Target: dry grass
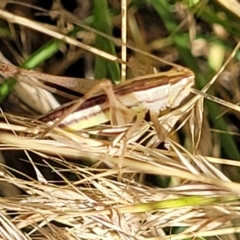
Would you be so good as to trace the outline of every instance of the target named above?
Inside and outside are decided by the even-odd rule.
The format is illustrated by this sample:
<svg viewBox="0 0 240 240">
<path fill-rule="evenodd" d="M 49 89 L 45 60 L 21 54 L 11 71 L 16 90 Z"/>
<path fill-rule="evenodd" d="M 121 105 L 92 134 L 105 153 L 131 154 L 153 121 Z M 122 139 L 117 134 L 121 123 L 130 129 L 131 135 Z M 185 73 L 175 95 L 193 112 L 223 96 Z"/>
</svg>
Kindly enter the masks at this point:
<svg viewBox="0 0 240 240">
<path fill-rule="evenodd" d="M 137 125 L 132 124 L 122 127 L 114 127 L 109 124 L 94 127 L 81 133 L 68 132 L 59 128 L 55 128 L 44 137 L 39 137 L 46 130 L 47 126 L 27 117 L 22 117 L 4 112 L 1 113 L 0 136 L 0 150 L 23 150 L 28 158 L 20 160 L 30 162 L 37 177 L 34 179 L 26 175 L 22 178 L 14 176 L 7 164 L 2 164 L 0 173 L 1 189 L 6 195 L 0 199 L 1 217 L 0 233 L 1 239 L 141 239 L 168 239 L 205 238 L 214 236 L 222 238 L 231 236 L 234 240 L 234 233 L 240 233 L 239 220 L 239 202 L 240 184 L 232 181 L 223 174 L 221 166 L 238 168 L 240 163 L 223 158 L 219 153 L 219 139 L 215 141 L 207 119 L 203 103 L 203 93 L 198 95 L 191 95 L 185 103 L 172 111 L 162 114 L 158 121 L 170 133 L 165 142 L 165 148 L 159 148 L 160 142 L 152 123 L 146 120 Z M 123 63 L 121 59 L 60 33 L 60 29 L 54 29 L 47 25 L 40 24 L 24 17 L 12 15 L 4 10 L 0 10 L 0 17 L 11 23 L 15 23 L 41 31 L 50 36 L 59 39 L 103 57 Z M 158 187 L 146 178 L 150 175 L 159 176 L 169 180 L 168 186 L 164 188 Z M 238 49 L 238 44 L 228 59 L 224 58 L 223 66 L 212 79 L 212 84 L 226 69 L 227 65 L 234 57 Z M 62 180 L 58 182 L 47 179 L 42 172 L 44 168 L 49 169 Z M 164 66 L 166 59 L 174 60 L 178 59 L 178 53 L 173 50 L 171 56 L 165 55 Z M 185 135 L 184 147 L 177 134 L 180 128 Z M 30 153 L 38 155 L 42 160 L 41 166 Z M 132 12 L 129 17 L 129 21 L 134 21 Z M 227 100 L 222 104 L 232 107 Z M 163 60 L 156 56 L 151 56 L 156 60 Z M 23 190 L 24 194 L 19 194 L 19 189 Z M 171 43 L 165 40 L 165 46 Z M 157 46 L 152 41 L 151 47 Z M 179 127 L 173 129 L 177 122 Z M 180 233 L 174 232 L 176 227 Z M 141 46 L 140 40 L 136 45 Z M 10 193 L 11 188 L 16 192 Z"/>
</svg>

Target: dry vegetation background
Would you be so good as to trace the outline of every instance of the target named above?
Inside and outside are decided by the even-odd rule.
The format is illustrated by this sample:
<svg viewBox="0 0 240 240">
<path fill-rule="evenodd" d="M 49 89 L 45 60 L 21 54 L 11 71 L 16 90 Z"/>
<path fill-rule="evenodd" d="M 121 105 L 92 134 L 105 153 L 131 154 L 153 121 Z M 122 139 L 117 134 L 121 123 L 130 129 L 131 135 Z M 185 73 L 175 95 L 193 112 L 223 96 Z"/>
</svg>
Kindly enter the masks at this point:
<svg viewBox="0 0 240 240">
<path fill-rule="evenodd" d="M 156 132 L 147 115 L 144 121 L 129 133 L 130 126 L 114 127 L 109 124 L 95 127 L 80 133 L 72 133 L 56 128 L 45 136 L 40 137 L 46 126 L 35 121 L 36 117 L 69 100 L 59 95 L 60 91 L 66 93 L 73 99 L 83 95 L 67 87 L 41 82 L 41 88 L 36 87 L 40 83 L 35 79 L 25 75 L 25 82 L 18 81 L 18 73 L 12 78 L 5 77 L 2 71 L 0 94 L 1 108 L 0 137 L 1 155 L 0 188 L 1 192 L 0 205 L 0 239 L 187 239 L 239 239 L 239 199 L 240 187 L 239 166 L 240 152 L 239 124 L 240 118 L 238 105 L 240 96 L 239 67 L 239 39 L 240 5 L 238 1 L 192 1 L 134 0 L 126 2 L 117 0 L 55 1 L 0 1 L 0 62 L 11 64 L 55 75 L 97 79 L 108 78 L 115 83 L 121 81 L 121 36 L 127 32 L 127 61 L 132 56 L 137 62 L 131 70 L 127 69 L 127 77 L 135 72 L 142 75 L 146 74 L 149 67 L 153 66 L 159 71 L 165 71 L 171 68 L 171 62 L 189 68 L 196 74 L 195 90 L 209 86 L 207 100 L 200 95 L 192 94 L 179 108 L 161 113 L 159 121 L 162 126 L 171 128 L 165 145 L 159 141 Z M 126 28 L 124 28 L 123 12 L 127 12 Z M 122 161 L 121 175 L 117 166 Z M 42 88 L 53 91 L 53 95 Z M 170 123 L 176 123 L 174 128 Z"/>
</svg>

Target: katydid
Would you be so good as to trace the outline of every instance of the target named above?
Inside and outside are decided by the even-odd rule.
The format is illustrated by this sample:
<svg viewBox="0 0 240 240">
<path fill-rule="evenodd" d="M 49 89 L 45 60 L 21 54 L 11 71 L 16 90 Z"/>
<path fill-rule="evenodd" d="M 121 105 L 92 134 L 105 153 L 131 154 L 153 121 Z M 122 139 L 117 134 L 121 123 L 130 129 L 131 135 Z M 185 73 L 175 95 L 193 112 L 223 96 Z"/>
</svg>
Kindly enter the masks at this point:
<svg viewBox="0 0 240 240">
<path fill-rule="evenodd" d="M 110 81 L 106 81 L 101 82 L 85 95 L 80 101 L 78 100 L 68 103 L 52 111 L 39 119 L 40 120 L 49 124 L 52 124 L 59 120 L 60 120 L 58 125 L 71 131 L 78 131 L 82 129 L 92 127 L 110 121 L 114 125 L 124 125 L 130 123 L 137 114 L 140 114 L 149 110 L 157 112 L 155 111 L 163 110 L 167 108 L 175 108 L 189 95 L 190 90 L 194 83 L 194 74 L 189 70 L 183 69 L 185 70 L 173 70 L 161 73 L 147 75 L 143 77 L 139 77 L 126 81 L 125 83 L 113 86 Z M 96 95 L 100 90 L 104 90 L 102 92 Z"/>
<path fill-rule="evenodd" d="M 189 95 L 195 79 L 194 73 L 191 70 L 185 68 L 173 69 L 169 71 L 145 75 L 131 79 L 121 84 L 113 86 L 111 82 L 107 80 L 99 82 L 96 86 L 92 87 L 84 97 L 63 105 L 58 108 L 51 111 L 38 119 L 52 127 L 58 126 L 71 131 L 78 131 L 82 129 L 91 127 L 111 121 L 112 125 L 124 125 L 130 123 L 136 115 L 149 111 L 155 113 L 168 108 L 175 108 Z M 84 84 L 81 78 L 78 83 L 74 83 L 77 79 L 63 77 L 59 77 L 21 69 L 7 64 L 0 64 L 0 72 L 4 73 L 10 76 L 19 77 L 25 77 L 33 76 L 42 80 L 51 76 L 49 82 L 54 82 L 54 76 L 56 79 L 56 85 L 60 81 L 60 85 L 64 84 L 69 85 L 74 84 L 79 86 L 87 83 L 85 79 Z M 156 114 L 151 114 L 151 116 L 156 116 Z"/>
</svg>

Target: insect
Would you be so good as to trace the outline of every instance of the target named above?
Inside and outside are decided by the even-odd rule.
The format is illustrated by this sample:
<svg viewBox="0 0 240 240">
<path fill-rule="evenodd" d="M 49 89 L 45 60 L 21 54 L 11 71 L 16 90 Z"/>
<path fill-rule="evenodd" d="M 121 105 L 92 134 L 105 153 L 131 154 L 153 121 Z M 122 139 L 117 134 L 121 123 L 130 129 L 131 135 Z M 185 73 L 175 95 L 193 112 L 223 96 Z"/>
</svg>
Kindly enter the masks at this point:
<svg viewBox="0 0 240 240">
<path fill-rule="evenodd" d="M 130 123 L 136 115 L 147 112 L 148 110 L 153 111 L 163 110 L 167 108 L 175 108 L 189 95 L 191 87 L 194 85 L 194 74 L 188 70 L 174 70 L 163 73 L 149 75 L 139 78 L 131 79 L 124 83 L 113 87 L 109 81 L 103 81 L 101 86 L 96 86 L 93 92 L 104 90 L 102 93 L 89 97 L 91 94 L 80 104 L 77 107 L 78 100 L 76 100 L 50 112 L 38 120 L 52 124 L 65 115 L 67 116 L 60 121 L 60 126 L 71 131 L 78 131 L 82 129 L 92 127 L 110 121 L 114 125 L 124 125 Z M 70 109 L 75 106 L 75 109 L 66 113 Z"/>
<path fill-rule="evenodd" d="M 191 88 L 194 84 L 195 76 L 191 70 L 184 68 L 158 73 L 145 75 L 131 79 L 121 84 L 115 85 L 113 86 L 111 82 L 107 80 L 101 82 L 95 86 L 82 98 L 63 105 L 40 117 L 39 120 L 46 123 L 51 126 L 55 126 L 57 125 L 70 131 L 78 131 L 82 129 L 91 127 L 111 121 L 110 122 L 114 125 L 124 125 L 129 123 L 137 116 L 142 114 L 143 116 L 147 111 L 154 112 L 158 112 L 167 108 L 175 108 L 189 95 Z M 34 77 L 38 77 L 35 71 L 30 71 L 15 67 L 15 72 L 12 65 L 0 64 L 0 72 L 7 73 L 16 77 L 26 76 L 28 77 L 34 75 Z M 42 80 L 43 76 L 47 78 L 48 75 L 39 73 Z M 53 81 L 54 76 L 51 75 L 51 81 Z M 65 81 L 69 80 L 71 78 L 65 78 Z M 56 77 L 56 82 L 58 81 L 58 77 Z"/>
</svg>

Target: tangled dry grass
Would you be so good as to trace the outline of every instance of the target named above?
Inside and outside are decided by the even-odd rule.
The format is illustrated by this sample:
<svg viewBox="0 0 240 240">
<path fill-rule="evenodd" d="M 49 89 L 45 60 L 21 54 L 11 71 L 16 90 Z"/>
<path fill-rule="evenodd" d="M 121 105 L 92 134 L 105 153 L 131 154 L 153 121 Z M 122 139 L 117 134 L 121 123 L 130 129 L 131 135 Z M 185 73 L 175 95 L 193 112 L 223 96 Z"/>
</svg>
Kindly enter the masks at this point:
<svg viewBox="0 0 240 240">
<path fill-rule="evenodd" d="M 34 178 L 9 167 L 7 158 L 1 160 L 0 176 L 2 197 L 0 201 L 0 237 L 7 240 L 28 239 L 165 239 L 207 238 L 215 236 L 222 239 L 232 237 L 240 232 L 239 221 L 239 202 L 240 184 L 232 181 L 222 172 L 222 166 L 239 168 L 240 162 L 210 155 L 218 146 L 211 143 L 210 137 L 211 133 L 203 104 L 204 94 L 199 92 L 199 96 L 193 93 L 186 102 L 172 111 L 163 113 L 159 118 L 159 122 L 169 133 L 164 146 L 160 148 L 160 140 L 151 122 L 146 119 L 139 124 L 132 124 L 122 127 L 114 127 L 109 124 L 98 126 L 85 130 L 80 133 L 70 132 L 57 127 L 42 137 L 48 126 L 35 120 L 31 117 L 24 117 L 2 111 L 0 126 L 0 147 L 1 151 L 12 150 L 23 151 L 25 155 L 24 159 L 17 159 L 13 161 L 29 162 L 37 178 Z M 57 39 L 63 39 L 68 43 L 88 50 L 95 54 L 120 61 L 118 58 L 65 35 L 56 30 L 23 17 L 19 17 L 1 9 L 0 17 L 11 23 L 16 23 L 36 29 Z M 43 174 L 45 168 L 59 177 L 57 181 L 49 179 Z M 158 187 L 153 181 L 149 181 L 149 176 L 156 177 L 156 181 L 168 181 L 165 187 Z M 38 98 L 29 102 L 41 101 L 45 93 L 38 93 L 35 87 L 31 95 Z M 229 62 L 225 58 L 225 63 L 215 76 L 219 76 Z M 232 51 L 228 59 L 232 60 L 238 51 L 238 47 Z M 184 131 L 184 147 L 178 134 Z M 174 59 L 178 55 L 174 51 L 168 58 Z M 221 104 L 233 107 L 230 103 L 224 100 Z M 41 163 L 37 162 L 37 158 L 41 158 Z M 156 42 L 150 46 L 155 47 Z M 217 79 L 213 78 L 212 83 Z"/>
<path fill-rule="evenodd" d="M 44 178 L 38 165 L 34 164 L 34 159 L 28 159 L 33 165 L 38 179 L 21 180 L 10 174 L 6 166 L 2 165 L 1 181 L 7 184 L 13 184 L 28 194 L 1 199 L 1 236 L 6 239 L 60 239 L 118 239 L 134 239 L 138 238 L 163 239 L 183 239 L 187 237 L 208 236 L 231 233 L 239 231 L 238 227 L 231 226 L 231 221 L 239 218 L 238 206 L 240 185 L 229 180 L 218 168 L 218 164 L 239 165 L 235 162 L 219 159 L 208 158 L 197 154 L 192 154 L 172 140 L 168 140 L 170 150 L 160 150 L 154 147 L 158 139 L 149 122 L 142 123 L 135 131 L 135 135 L 130 138 L 122 160 L 121 181 L 118 181 L 118 163 L 122 155 L 123 147 L 123 132 L 129 128 L 115 129 L 109 126 L 101 128 L 101 133 L 111 131 L 111 135 L 115 130 L 116 136 L 113 141 L 90 139 L 85 132 L 85 137 L 56 128 L 48 135 L 48 139 L 34 139 L 41 131 L 45 130 L 45 126 L 35 125 L 31 119 L 23 119 L 15 116 L 3 115 L 9 123 L 2 123 L 0 139 L 2 149 L 21 149 L 27 152 L 34 152 L 40 155 L 46 167 L 50 168 L 62 178 L 62 184 L 54 183 Z M 151 174 L 172 177 L 172 186 L 163 189 L 144 185 L 144 175 Z M 163 228 L 185 227 L 184 233 L 164 237 Z M 89 167 L 79 165 L 79 159 L 87 159 L 95 163 Z M 77 176 L 77 180 L 71 181 L 63 175 L 67 171 Z M 49 158 L 62 165 L 57 167 L 48 163 Z M 91 133 L 99 133 L 100 129 L 93 129 Z M 146 141 L 136 142 L 144 137 Z M 74 159 L 70 162 L 64 159 L 69 158 Z M 147 141 L 147 147 L 142 144 Z"/>
</svg>

